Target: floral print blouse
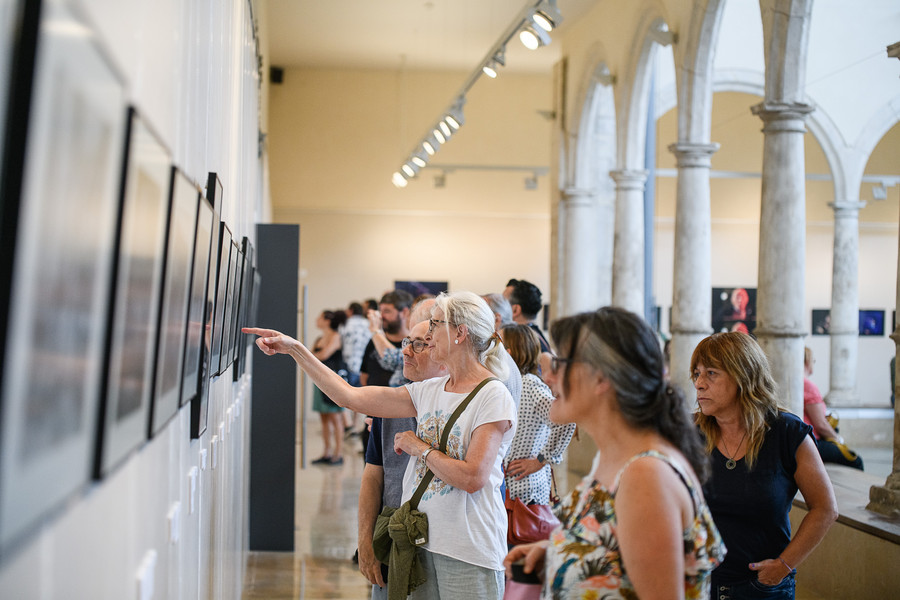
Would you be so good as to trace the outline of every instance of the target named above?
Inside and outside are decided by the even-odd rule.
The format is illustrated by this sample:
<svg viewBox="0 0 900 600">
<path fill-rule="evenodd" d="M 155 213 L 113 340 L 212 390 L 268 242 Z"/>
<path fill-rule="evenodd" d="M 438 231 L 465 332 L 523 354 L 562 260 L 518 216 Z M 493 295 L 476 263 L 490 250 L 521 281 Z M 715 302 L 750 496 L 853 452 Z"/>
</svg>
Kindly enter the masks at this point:
<svg viewBox="0 0 900 600">
<path fill-rule="evenodd" d="M 616 532 L 615 493 L 598 484 L 589 474 L 556 509 L 562 525 L 551 534 L 546 556 L 546 574 L 543 593 L 544 600 L 604 599 L 636 599 L 637 595 L 622 564 Z M 689 477 L 680 466 L 667 456 L 654 450 L 634 455 L 616 475 L 612 489 L 617 489 L 619 479 L 626 468 L 635 460 L 648 456 L 663 460 L 673 468 L 688 488 L 695 508 L 693 521 L 684 533 L 685 562 L 684 589 L 686 599 L 709 598 L 710 573 L 722 560 L 726 551 L 708 508 Z"/>
</svg>

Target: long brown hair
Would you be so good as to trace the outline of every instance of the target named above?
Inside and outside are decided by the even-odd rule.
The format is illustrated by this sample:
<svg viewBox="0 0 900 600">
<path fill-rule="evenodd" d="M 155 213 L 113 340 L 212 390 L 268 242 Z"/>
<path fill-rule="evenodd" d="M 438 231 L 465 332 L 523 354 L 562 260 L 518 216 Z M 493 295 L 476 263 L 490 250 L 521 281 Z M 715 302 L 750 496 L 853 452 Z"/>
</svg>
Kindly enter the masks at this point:
<svg viewBox="0 0 900 600">
<path fill-rule="evenodd" d="M 693 381 L 697 365 L 724 371 L 736 383 L 742 422 L 748 437 L 746 460 L 748 468 L 752 469 L 769 427 L 768 420 L 777 416 L 779 411 L 777 404 L 777 386 L 772 376 L 767 359 L 762 349 L 750 335 L 737 332 L 723 332 L 713 334 L 700 342 L 693 352 L 690 367 Z M 694 419 L 706 438 L 706 452 L 711 453 L 718 443 L 721 431 L 715 418 L 698 412 Z"/>
</svg>

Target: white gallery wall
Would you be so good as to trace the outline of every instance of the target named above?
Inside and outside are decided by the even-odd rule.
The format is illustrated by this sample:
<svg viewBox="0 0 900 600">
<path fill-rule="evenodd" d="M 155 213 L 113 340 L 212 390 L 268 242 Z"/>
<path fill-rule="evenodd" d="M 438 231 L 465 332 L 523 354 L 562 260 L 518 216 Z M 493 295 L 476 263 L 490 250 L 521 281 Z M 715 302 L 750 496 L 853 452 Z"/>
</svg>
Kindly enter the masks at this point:
<svg viewBox="0 0 900 600">
<path fill-rule="evenodd" d="M 191 440 L 189 403 L 154 437 L 142 444 L 101 481 L 87 482 L 63 504 L 44 517 L 20 543 L 0 557 L 0 598 L 80 598 L 119 600 L 134 598 L 240 598 L 247 538 L 247 462 L 250 404 L 248 375 L 233 383 L 231 369 L 210 381 L 208 428 L 200 438 Z M 261 196 L 262 184 L 258 157 L 259 93 L 257 50 L 250 0 L 43 0 L 43 10 L 61 7 L 77 16 L 80 34 L 91 37 L 122 77 L 126 99 L 158 135 L 175 165 L 200 187 L 205 187 L 208 172 L 217 172 L 224 186 L 222 217 L 237 238 L 254 238 L 257 216 L 267 211 Z M 1 0 L 0 15 L 13 13 L 22 1 Z"/>
</svg>

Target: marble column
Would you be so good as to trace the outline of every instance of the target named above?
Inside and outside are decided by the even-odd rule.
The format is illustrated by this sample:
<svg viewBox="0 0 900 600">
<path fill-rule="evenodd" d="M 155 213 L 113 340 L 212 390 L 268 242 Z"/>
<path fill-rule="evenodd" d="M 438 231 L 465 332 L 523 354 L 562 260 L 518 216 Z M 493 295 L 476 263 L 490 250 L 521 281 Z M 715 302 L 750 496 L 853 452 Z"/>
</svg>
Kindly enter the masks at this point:
<svg viewBox="0 0 900 600">
<path fill-rule="evenodd" d="M 805 118 L 813 110 L 808 104 L 764 102 L 753 107 L 753 113 L 762 118 L 764 138 L 759 253 L 756 336 L 768 358 L 773 376 L 779 388 L 779 400 L 784 407 L 798 415 L 803 415 L 803 367 L 805 327 L 804 303 L 805 273 L 805 237 L 806 219 L 804 135 L 806 131 Z"/>
<path fill-rule="evenodd" d="M 644 296 L 645 292 L 644 271 L 644 186 L 647 176 L 647 170 L 618 170 L 609 172 L 616 185 L 615 224 L 612 303 L 644 317 Z"/>
<path fill-rule="evenodd" d="M 895 517 L 900 517 L 900 377 L 895 377 L 895 396 L 898 400 L 895 404 L 894 412 L 893 457 L 892 472 L 887 478 L 884 486 L 871 486 L 870 491 L 870 503 L 866 506 L 868 510 Z M 900 41 L 887 47 L 888 57 L 900 59 Z M 900 364 L 900 327 L 889 336 L 895 341 L 898 358 L 895 368 Z M 897 302 L 896 306 L 900 307 L 900 262 L 898 262 L 897 296 Z M 897 254 L 900 255 L 900 247 Z"/>
<path fill-rule="evenodd" d="M 709 174 L 711 157 L 719 148 L 719 144 L 680 142 L 667 147 L 676 157 L 678 170 L 674 240 L 673 295 L 669 373 L 671 381 L 683 391 L 688 399 L 696 398 L 690 376 L 690 359 L 696 345 L 711 332 L 711 220 Z"/>
<path fill-rule="evenodd" d="M 602 226 L 599 213 L 600 204 L 593 190 L 569 188 L 561 191 L 560 210 L 563 221 L 564 238 L 561 244 L 561 275 L 562 303 L 558 315 L 563 316 L 596 309 L 608 302 L 609 292 L 603 293 L 600 269 L 602 251 L 605 241 L 600 230 Z M 607 302 L 602 302 L 605 295 Z"/>
<path fill-rule="evenodd" d="M 833 257 L 832 299 L 830 313 L 830 389 L 826 399 L 831 407 L 856 406 L 860 403 L 857 388 L 858 320 L 858 264 L 859 244 L 858 211 L 865 206 L 865 202 L 849 201 L 838 201 L 831 204 L 835 215 Z"/>
</svg>

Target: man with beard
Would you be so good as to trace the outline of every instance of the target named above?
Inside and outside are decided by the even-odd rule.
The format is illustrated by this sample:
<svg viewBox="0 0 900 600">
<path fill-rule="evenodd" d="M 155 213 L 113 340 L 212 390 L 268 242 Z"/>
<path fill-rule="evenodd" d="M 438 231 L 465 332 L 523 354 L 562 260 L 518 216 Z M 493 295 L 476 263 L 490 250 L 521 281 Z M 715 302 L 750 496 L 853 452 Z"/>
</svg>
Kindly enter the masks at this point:
<svg viewBox="0 0 900 600">
<path fill-rule="evenodd" d="M 365 349 L 360 370 L 360 385 L 376 385 L 398 387 L 407 382 L 403 375 L 403 358 L 400 352 L 401 342 L 408 332 L 407 323 L 413 298 L 411 294 L 403 290 L 395 290 L 384 295 L 379 302 L 379 310 L 368 312 L 369 325 L 372 337 Z M 361 433 L 363 451 L 365 452 L 368 442 L 369 431 L 365 426 Z"/>
<path fill-rule="evenodd" d="M 366 453 L 366 462 L 362 477 L 359 496 L 358 541 L 360 570 L 373 585 L 372 600 L 387 599 L 386 575 L 388 569 L 373 556 L 372 541 L 375 521 L 383 506 L 399 506 L 402 494 L 402 483 L 409 456 L 394 452 L 394 437 L 401 431 L 416 430 L 416 418 L 384 418 L 374 417 L 372 421 L 372 438 Z M 429 324 L 428 319 L 432 299 L 424 310 L 416 310 L 412 320 L 418 323 L 410 328 L 409 335 L 402 343 L 403 376 L 410 381 L 421 381 L 447 374 L 446 368 L 432 361 L 430 357 L 430 350 L 425 342 Z"/>
</svg>

